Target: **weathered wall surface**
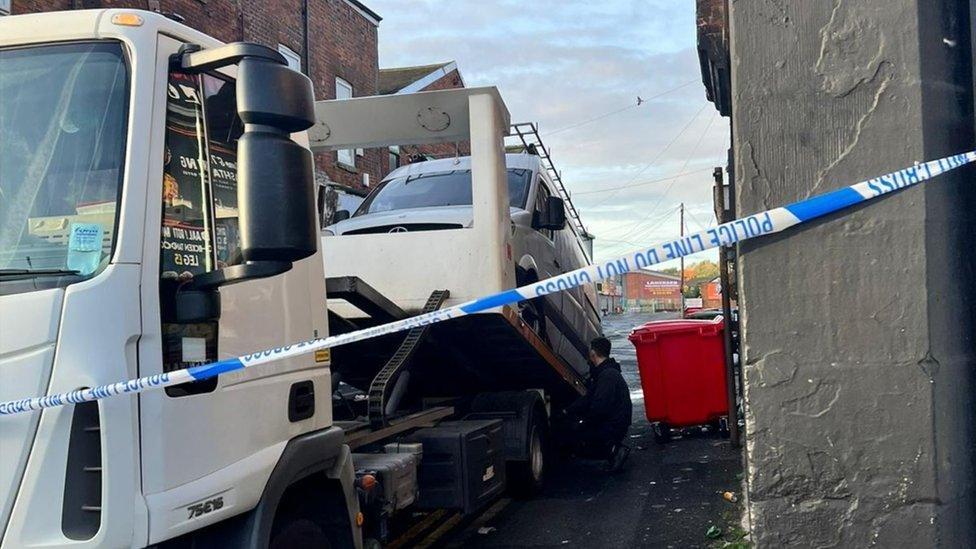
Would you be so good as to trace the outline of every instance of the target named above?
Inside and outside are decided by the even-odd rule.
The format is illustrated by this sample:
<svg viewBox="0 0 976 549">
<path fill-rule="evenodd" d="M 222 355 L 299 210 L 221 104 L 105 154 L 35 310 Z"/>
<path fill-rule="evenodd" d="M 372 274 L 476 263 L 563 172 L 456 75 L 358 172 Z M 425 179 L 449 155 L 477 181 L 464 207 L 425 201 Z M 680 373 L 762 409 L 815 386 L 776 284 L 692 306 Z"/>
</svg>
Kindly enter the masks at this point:
<svg viewBox="0 0 976 549">
<path fill-rule="evenodd" d="M 971 168 L 805 227 L 742 246 L 740 263 L 750 518 L 758 547 L 961 547 L 971 544 L 976 526 L 974 473 L 976 406 L 976 247 L 976 185 Z M 778 0 L 730 1 L 734 157 L 740 213 L 747 214 L 823 192 L 926 159 L 974 148 L 969 3 L 937 0 L 841 0 L 805 2 Z"/>
</svg>

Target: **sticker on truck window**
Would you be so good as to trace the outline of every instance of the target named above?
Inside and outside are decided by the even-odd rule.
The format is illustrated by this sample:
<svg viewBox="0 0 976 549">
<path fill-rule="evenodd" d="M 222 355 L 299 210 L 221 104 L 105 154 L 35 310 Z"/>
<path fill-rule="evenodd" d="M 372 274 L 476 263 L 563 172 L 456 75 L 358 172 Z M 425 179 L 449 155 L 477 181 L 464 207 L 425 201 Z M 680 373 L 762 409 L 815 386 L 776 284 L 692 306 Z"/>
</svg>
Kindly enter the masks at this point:
<svg viewBox="0 0 976 549">
<path fill-rule="evenodd" d="M 83 275 L 89 275 L 95 272 L 100 262 L 103 248 L 102 244 L 104 232 L 103 228 L 100 224 L 92 223 L 72 223 L 70 229 L 67 258 L 67 268 L 76 271 Z"/>
</svg>

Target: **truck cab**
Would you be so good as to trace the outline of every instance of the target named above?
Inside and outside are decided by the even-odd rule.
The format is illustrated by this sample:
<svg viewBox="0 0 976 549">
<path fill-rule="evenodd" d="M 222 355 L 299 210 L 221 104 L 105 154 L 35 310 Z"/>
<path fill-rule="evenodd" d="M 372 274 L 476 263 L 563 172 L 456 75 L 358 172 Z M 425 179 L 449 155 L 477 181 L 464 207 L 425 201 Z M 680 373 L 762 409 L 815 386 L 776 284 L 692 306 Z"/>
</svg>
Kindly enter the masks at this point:
<svg viewBox="0 0 976 549">
<path fill-rule="evenodd" d="M 270 49 L 244 44 L 226 45 L 157 14 L 136 11 L 88 10 L 0 18 L 0 274 L 0 401 L 72 390 L 166 372 L 328 335 L 322 254 L 318 247 L 309 149 L 303 131 L 313 122 L 311 84 Z M 0 418 L 0 532 L 3 547 L 136 547 L 205 535 L 209 527 L 237 516 L 233 533 L 214 537 L 234 546 L 264 546 L 290 528 L 282 509 L 302 495 L 293 491 L 299 479 L 317 475 L 314 487 L 323 493 L 335 488 L 334 512 L 347 515 L 343 541 L 357 542 L 355 501 L 340 496 L 353 492 L 351 462 L 339 429 L 332 426 L 327 352 L 160 390 Z"/>
</svg>

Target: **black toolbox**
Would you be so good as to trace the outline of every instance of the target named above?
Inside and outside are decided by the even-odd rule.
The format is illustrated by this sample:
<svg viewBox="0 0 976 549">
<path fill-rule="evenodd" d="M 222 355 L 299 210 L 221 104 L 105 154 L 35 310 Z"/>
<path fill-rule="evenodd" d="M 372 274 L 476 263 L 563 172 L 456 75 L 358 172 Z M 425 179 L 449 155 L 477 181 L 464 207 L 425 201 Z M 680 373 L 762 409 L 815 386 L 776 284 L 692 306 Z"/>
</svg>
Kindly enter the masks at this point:
<svg viewBox="0 0 976 549">
<path fill-rule="evenodd" d="M 503 453 L 502 420 L 492 419 L 488 420 L 466 420 L 442 422 L 435 427 L 420 429 L 409 436 L 409 440 L 422 443 L 423 453 L 418 475 L 419 489 L 418 507 L 428 509 L 444 508 L 461 510 L 466 514 L 479 509 L 501 494 L 505 488 L 505 463 Z"/>
</svg>

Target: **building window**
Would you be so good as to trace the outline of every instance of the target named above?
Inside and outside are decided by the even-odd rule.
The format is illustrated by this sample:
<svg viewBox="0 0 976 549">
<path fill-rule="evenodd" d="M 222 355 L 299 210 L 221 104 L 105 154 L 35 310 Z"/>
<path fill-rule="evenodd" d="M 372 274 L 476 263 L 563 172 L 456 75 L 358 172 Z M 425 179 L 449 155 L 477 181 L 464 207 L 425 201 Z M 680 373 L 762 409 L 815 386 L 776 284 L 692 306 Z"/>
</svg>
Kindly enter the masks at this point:
<svg viewBox="0 0 976 549">
<path fill-rule="evenodd" d="M 399 146 L 394 145 L 389 147 L 389 167 L 390 171 L 397 169 L 401 164 L 401 159 L 400 150 Z"/>
<path fill-rule="evenodd" d="M 6 15 L 10 14 L 11 10 L 11 0 L 0 0 L 0 15 Z"/>
<path fill-rule="evenodd" d="M 337 77 L 336 80 L 336 99 L 340 100 L 345 99 L 351 99 L 353 96 L 353 87 L 349 82 Z M 337 161 L 341 164 L 351 167 L 355 167 L 355 153 L 353 149 L 342 149 L 337 151 Z"/>
<path fill-rule="evenodd" d="M 289 67 L 290 68 L 298 72 L 302 72 L 302 64 L 301 57 L 298 53 L 286 46 L 278 43 L 278 51 L 286 60 Z"/>
</svg>

